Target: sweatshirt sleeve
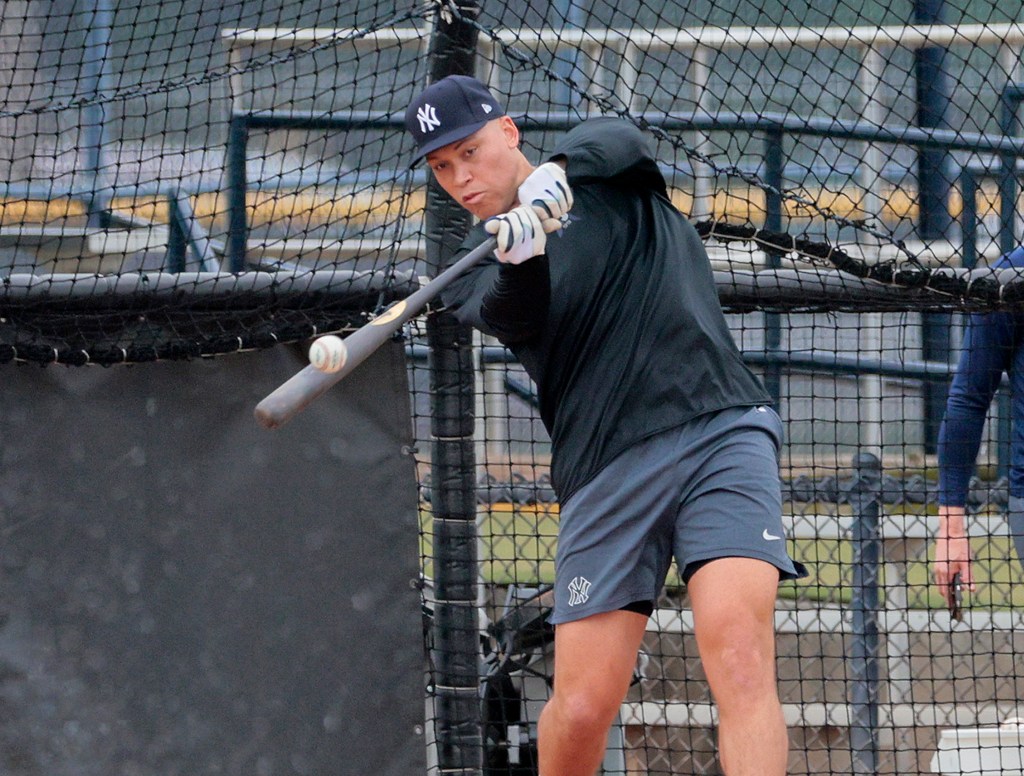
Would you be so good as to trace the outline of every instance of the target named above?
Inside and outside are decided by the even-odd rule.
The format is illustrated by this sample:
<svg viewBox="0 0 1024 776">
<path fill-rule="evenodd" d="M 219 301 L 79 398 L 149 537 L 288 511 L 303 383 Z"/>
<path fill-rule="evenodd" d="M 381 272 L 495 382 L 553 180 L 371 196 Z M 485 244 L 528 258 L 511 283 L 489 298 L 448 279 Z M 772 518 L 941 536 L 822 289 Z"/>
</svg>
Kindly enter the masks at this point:
<svg viewBox="0 0 1024 776">
<path fill-rule="evenodd" d="M 996 312 L 970 315 L 956 374 L 950 386 L 945 413 L 940 427 L 938 443 L 940 505 L 963 507 L 966 503 L 988 409 L 1012 358 L 1015 340 L 1015 320 L 1012 313 Z"/>
<path fill-rule="evenodd" d="M 547 255 L 540 255 L 517 265 L 503 264 L 493 256 L 484 260 L 451 283 L 442 293 L 442 301 L 455 315 L 460 322 L 470 325 L 506 344 L 512 344 L 527 341 L 539 333 L 547 318 L 550 296 L 550 284 Z M 456 259 L 481 241 L 487 235 L 478 227 L 467 240 Z"/>
<path fill-rule="evenodd" d="M 561 139 L 550 156 L 550 160 L 565 159 L 569 185 L 612 180 L 622 185 L 653 189 L 665 195 L 666 185 L 652 152 L 647 138 L 640 129 L 628 121 L 612 117 L 601 117 L 588 120 L 576 126 Z"/>
</svg>

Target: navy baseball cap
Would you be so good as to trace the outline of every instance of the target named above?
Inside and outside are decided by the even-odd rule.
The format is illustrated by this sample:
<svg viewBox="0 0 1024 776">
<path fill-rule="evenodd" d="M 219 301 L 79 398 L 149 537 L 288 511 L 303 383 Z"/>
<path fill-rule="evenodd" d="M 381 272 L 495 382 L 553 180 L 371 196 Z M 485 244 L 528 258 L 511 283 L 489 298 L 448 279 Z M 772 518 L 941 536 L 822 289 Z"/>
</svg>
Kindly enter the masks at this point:
<svg viewBox="0 0 1024 776">
<path fill-rule="evenodd" d="M 486 86 L 476 79 L 468 76 L 454 75 L 446 77 L 427 87 L 408 107 L 405 114 L 405 126 L 418 144 L 414 163 L 429 153 L 451 143 L 464 139 L 480 129 L 488 122 L 505 114 L 505 110 L 495 99 Z"/>
</svg>

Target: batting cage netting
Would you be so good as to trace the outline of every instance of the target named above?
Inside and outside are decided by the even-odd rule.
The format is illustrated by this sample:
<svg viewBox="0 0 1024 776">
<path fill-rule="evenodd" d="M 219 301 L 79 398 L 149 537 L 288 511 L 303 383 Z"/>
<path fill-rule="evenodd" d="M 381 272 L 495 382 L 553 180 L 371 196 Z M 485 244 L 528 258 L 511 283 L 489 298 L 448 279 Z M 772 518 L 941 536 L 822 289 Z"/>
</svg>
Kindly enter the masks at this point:
<svg viewBox="0 0 1024 776">
<path fill-rule="evenodd" d="M 809 567 L 811 577 L 782 585 L 776 612 L 778 686 L 790 738 L 790 774 L 1023 773 L 1024 754 L 1024 586 L 1014 544 L 1014 430 L 1013 359 L 981 398 L 985 429 L 966 503 L 976 585 L 955 619 L 930 573 L 937 519 L 939 431 L 970 315 L 994 316 L 1011 328 L 1024 312 L 1020 240 L 1024 9 L 994 0 L 811 3 L 804 0 L 526 0 L 325 2 L 321 0 L 9 0 L 0 5 L 0 357 L 8 380 L 26 363 L 91 368 L 218 356 L 245 359 L 247 352 L 355 330 L 443 269 L 472 222 L 429 179 L 402 124 L 406 105 L 428 83 L 457 72 L 484 80 L 523 130 L 523 151 L 536 164 L 562 133 L 589 116 L 620 116 L 648 134 L 674 203 L 704 239 L 735 342 L 770 392 L 786 427 L 782 461 L 784 516 L 791 553 Z M 536 773 L 536 719 L 552 685 L 551 588 L 559 507 L 550 483 L 550 449 L 531 382 L 509 351 L 436 305 L 404 326 L 419 476 L 423 606 L 425 673 L 428 772 L 521 776 Z M 609 737 L 604 776 L 721 772 L 716 757 L 716 712 L 696 650 L 686 588 L 674 571 L 649 622 L 633 682 Z"/>
</svg>

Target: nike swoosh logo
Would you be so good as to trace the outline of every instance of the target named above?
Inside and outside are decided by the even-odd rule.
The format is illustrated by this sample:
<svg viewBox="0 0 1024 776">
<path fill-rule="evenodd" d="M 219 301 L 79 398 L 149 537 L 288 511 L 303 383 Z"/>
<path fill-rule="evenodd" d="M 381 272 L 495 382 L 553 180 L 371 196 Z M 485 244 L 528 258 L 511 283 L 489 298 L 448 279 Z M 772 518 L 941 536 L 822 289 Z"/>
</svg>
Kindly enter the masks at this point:
<svg viewBox="0 0 1024 776">
<path fill-rule="evenodd" d="M 764 529 L 762 536 L 766 541 L 770 541 L 781 540 L 782 537 L 771 534 L 767 529 Z"/>
</svg>

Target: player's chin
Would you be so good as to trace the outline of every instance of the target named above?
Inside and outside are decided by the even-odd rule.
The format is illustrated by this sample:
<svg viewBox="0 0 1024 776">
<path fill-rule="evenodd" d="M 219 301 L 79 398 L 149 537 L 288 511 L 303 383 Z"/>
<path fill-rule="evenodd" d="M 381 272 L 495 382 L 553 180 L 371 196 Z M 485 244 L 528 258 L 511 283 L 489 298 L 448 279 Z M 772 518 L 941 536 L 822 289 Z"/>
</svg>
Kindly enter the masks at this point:
<svg viewBox="0 0 1024 776">
<path fill-rule="evenodd" d="M 501 214 L 501 211 L 492 206 L 470 203 L 463 206 L 474 216 L 481 221 L 483 221 L 494 216 Z"/>
<path fill-rule="evenodd" d="M 511 209 L 511 205 L 503 207 L 501 203 L 496 203 L 492 197 L 481 197 L 478 199 L 474 199 L 467 203 L 462 204 L 469 212 L 481 221 L 500 215 Z"/>
</svg>

